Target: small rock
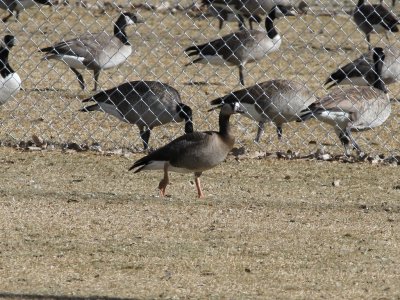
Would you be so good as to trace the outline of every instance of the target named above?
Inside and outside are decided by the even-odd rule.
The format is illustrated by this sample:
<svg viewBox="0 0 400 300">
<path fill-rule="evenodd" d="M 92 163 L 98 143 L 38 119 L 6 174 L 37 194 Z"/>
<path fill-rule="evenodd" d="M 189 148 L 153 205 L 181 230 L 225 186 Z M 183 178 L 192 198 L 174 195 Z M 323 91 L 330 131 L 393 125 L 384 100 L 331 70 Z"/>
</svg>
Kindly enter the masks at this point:
<svg viewBox="0 0 400 300">
<path fill-rule="evenodd" d="M 336 187 L 340 186 L 340 180 L 335 180 L 332 182 L 332 186 Z"/>
</svg>

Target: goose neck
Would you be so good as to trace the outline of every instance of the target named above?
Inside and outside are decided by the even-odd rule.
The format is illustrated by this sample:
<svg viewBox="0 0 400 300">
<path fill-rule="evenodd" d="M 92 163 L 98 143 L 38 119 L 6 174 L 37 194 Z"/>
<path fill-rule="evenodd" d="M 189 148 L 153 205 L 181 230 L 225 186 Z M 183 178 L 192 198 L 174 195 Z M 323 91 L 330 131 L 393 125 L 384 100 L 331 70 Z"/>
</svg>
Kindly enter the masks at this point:
<svg viewBox="0 0 400 300">
<path fill-rule="evenodd" d="M 271 14 L 267 16 L 265 21 L 265 25 L 268 37 L 271 39 L 275 38 L 278 34 L 274 26 L 274 19 Z"/>
<path fill-rule="evenodd" d="M 378 58 L 374 63 L 374 71 L 376 72 L 373 72 L 373 87 L 382 91 L 385 93 L 387 93 L 388 92 L 386 88 L 385 84 L 382 79 L 381 74 L 382 74 L 383 62 L 382 60 Z"/>
<path fill-rule="evenodd" d="M 119 22 L 117 22 L 114 28 L 114 36 L 118 38 L 124 45 L 130 45 L 130 44 L 127 37 L 125 30 L 126 24 L 119 24 Z"/>
<path fill-rule="evenodd" d="M 231 131 L 229 119 L 230 121 L 230 114 L 228 115 L 224 114 L 220 114 L 219 117 L 219 131 L 222 136 L 230 136 Z"/>
<path fill-rule="evenodd" d="M 0 71 L 1 75 L 3 78 L 14 72 L 10 65 L 9 65 L 8 61 L 9 49 L 5 47 L 6 48 L 1 47 L 0 50 Z"/>
</svg>

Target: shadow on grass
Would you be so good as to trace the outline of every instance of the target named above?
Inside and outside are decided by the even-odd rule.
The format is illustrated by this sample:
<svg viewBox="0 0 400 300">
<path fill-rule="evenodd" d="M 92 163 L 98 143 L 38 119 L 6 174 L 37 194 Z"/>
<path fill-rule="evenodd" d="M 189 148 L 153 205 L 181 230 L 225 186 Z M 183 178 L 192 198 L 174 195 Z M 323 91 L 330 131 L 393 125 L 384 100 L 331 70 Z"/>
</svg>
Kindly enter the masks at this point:
<svg viewBox="0 0 400 300">
<path fill-rule="evenodd" d="M 139 298 L 123 298 L 119 297 L 97 296 L 77 296 L 55 295 L 51 295 L 29 294 L 24 294 L 14 293 L 0 292 L 0 299 L 4 298 L 9 299 L 36 299 L 49 300 L 53 299 L 60 300 L 93 300 L 97 299 L 102 300 L 135 300 Z"/>
</svg>

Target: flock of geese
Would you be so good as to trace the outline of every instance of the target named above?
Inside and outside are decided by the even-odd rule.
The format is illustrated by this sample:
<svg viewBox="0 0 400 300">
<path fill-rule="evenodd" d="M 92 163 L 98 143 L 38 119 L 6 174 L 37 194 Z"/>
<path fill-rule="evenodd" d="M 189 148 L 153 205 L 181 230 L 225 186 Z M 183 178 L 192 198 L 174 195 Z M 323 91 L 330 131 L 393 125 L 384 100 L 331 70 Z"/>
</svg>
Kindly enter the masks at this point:
<svg viewBox="0 0 400 300">
<path fill-rule="evenodd" d="M 360 156 L 362 151 L 350 132 L 366 130 L 379 126 L 387 120 L 391 112 L 390 99 L 385 85 L 397 81 L 400 74 L 399 49 L 375 47 L 358 59 L 334 72 L 326 81 L 330 88 L 336 85 L 352 85 L 345 88 L 337 88 L 322 98 L 318 98 L 301 83 L 281 79 L 271 80 L 238 90 L 211 101 L 212 110 L 219 109 L 219 131 L 198 132 L 193 130 L 193 110 L 182 102 L 178 91 L 167 84 L 156 81 L 137 81 L 127 82 L 108 90 L 104 90 L 82 101 L 95 103 L 82 108 L 81 112 L 101 111 L 114 116 L 120 120 L 138 126 L 145 150 L 148 149 L 150 135 L 152 128 L 171 122 L 185 122 L 185 134 L 135 162 L 131 168 L 135 173 L 144 170 L 164 170 L 164 176 L 159 185 L 160 195 L 165 197 L 169 171 L 194 173 L 198 197 L 204 197 L 200 182 L 200 174 L 222 162 L 233 148 L 234 140 L 229 123 L 230 115 L 240 113 L 258 122 L 258 130 L 254 141 L 259 142 L 266 122 L 272 122 L 276 125 L 278 140 L 283 136 L 282 125 L 288 122 L 303 121 L 315 118 L 332 126 L 345 149 L 345 155 L 350 155 L 354 148 Z M 210 12 L 218 17 L 221 28 L 224 21 L 235 19 L 239 21 L 239 31 L 205 43 L 188 47 L 184 50 L 188 56 L 197 56 L 194 60 L 186 65 L 201 63 L 238 66 L 240 82 L 244 86 L 243 68 L 248 63 L 260 60 L 270 53 L 278 50 L 282 41 L 273 21 L 280 17 L 293 15 L 287 0 L 205 0 L 203 4 L 209 6 Z M 106 33 L 88 34 L 69 40 L 65 40 L 40 50 L 45 53 L 44 58 L 62 61 L 75 73 L 81 88 L 85 89 L 85 81 L 78 69 L 93 70 L 96 91 L 101 70 L 115 67 L 123 63 L 133 52 L 125 32 L 126 25 L 143 22 L 133 14 L 125 12 L 121 14 L 115 23 L 113 36 Z M 398 32 L 398 19 L 382 4 L 371 5 L 359 0 L 353 15 L 354 22 L 366 36 L 369 47 L 371 33 Z M 9 50 L 14 46 L 14 36 L 6 35 L 0 45 L 0 105 L 4 104 L 17 93 L 21 85 L 21 79 L 8 63 Z M 41 4 L 48 4 L 47 0 L 20 0 L 25 6 L 20 7 L 3 0 L 0 4 L 0 8 L 5 8 L 10 12 L 5 21 L 16 11 L 16 19 L 20 11 L 34 1 Z M 261 22 L 261 16 L 267 11 L 265 22 L 265 31 L 252 29 L 252 22 Z M 246 18 L 249 22 L 250 30 L 245 25 Z"/>
</svg>

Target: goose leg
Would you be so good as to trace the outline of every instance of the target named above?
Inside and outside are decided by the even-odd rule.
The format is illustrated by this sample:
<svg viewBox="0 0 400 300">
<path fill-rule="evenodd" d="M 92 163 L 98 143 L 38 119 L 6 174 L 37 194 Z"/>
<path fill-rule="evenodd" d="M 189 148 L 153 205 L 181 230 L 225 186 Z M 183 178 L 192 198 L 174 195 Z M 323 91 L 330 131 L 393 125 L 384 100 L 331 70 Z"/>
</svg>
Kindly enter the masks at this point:
<svg viewBox="0 0 400 300">
<path fill-rule="evenodd" d="M 360 156 L 362 152 L 362 151 L 358 144 L 357 143 L 352 136 L 350 130 L 346 130 L 346 133 L 349 138 L 350 142 L 352 143 L 353 149 L 355 149 Z"/>
<path fill-rule="evenodd" d="M 351 149 L 349 148 L 350 138 L 347 133 L 347 129 L 346 131 L 340 131 L 338 135 L 341 142 L 345 149 L 345 156 L 350 156 L 351 154 Z"/>
<path fill-rule="evenodd" d="M 11 12 L 10 11 L 9 15 L 3 18 L 2 20 L 5 24 L 9 19 L 9 18 L 13 16 L 13 13 Z"/>
<path fill-rule="evenodd" d="M 239 30 L 241 30 L 245 29 L 245 26 L 244 19 L 241 15 L 237 15 L 238 20 L 238 24 Z"/>
<path fill-rule="evenodd" d="M 202 173 L 203 172 L 196 172 L 195 175 L 195 181 L 196 187 L 198 194 L 198 198 L 203 198 L 205 197 L 203 192 L 202 191 L 200 181 L 200 177 Z"/>
<path fill-rule="evenodd" d="M 160 197 L 164 197 L 166 194 L 166 188 L 169 183 L 168 170 L 169 163 L 167 161 L 164 165 L 164 178 L 160 181 L 159 186 L 160 193 Z"/>
<path fill-rule="evenodd" d="M 83 77 L 81 73 L 74 68 L 71 68 L 71 69 L 76 75 L 78 79 L 81 89 L 83 90 L 85 89 L 85 85 Z"/>
<path fill-rule="evenodd" d="M 282 140 L 283 132 L 282 126 L 277 126 L 277 130 L 278 140 L 280 141 Z"/>
<path fill-rule="evenodd" d="M 243 65 L 241 65 L 243 64 L 239 65 L 239 76 L 241 85 L 245 86 L 244 85 L 246 84 L 244 84 L 243 69 Z"/>
<path fill-rule="evenodd" d="M 396 0 L 392 0 L 392 6 L 393 8 L 396 4 Z"/>
<path fill-rule="evenodd" d="M 366 34 L 366 38 L 368 45 L 368 50 L 371 50 L 370 35 L 371 34 Z"/>
<path fill-rule="evenodd" d="M 93 91 L 97 91 L 98 85 L 98 81 L 100 73 L 100 70 L 94 70 L 94 78 L 95 82 L 94 89 Z"/>
<path fill-rule="evenodd" d="M 140 128 L 139 126 L 140 134 L 141 138 L 143 142 L 144 150 L 147 150 L 148 148 L 150 135 L 151 133 L 151 129 L 147 128 L 149 127 L 142 126 Z"/>
<path fill-rule="evenodd" d="M 219 22 L 219 30 L 221 30 L 223 26 L 224 21 L 222 17 L 220 17 L 218 18 Z"/>
<path fill-rule="evenodd" d="M 259 143 L 261 137 L 264 131 L 265 123 L 266 122 L 260 121 L 258 124 L 258 128 L 256 137 L 254 141 L 257 143 Z"/>
</svg>

